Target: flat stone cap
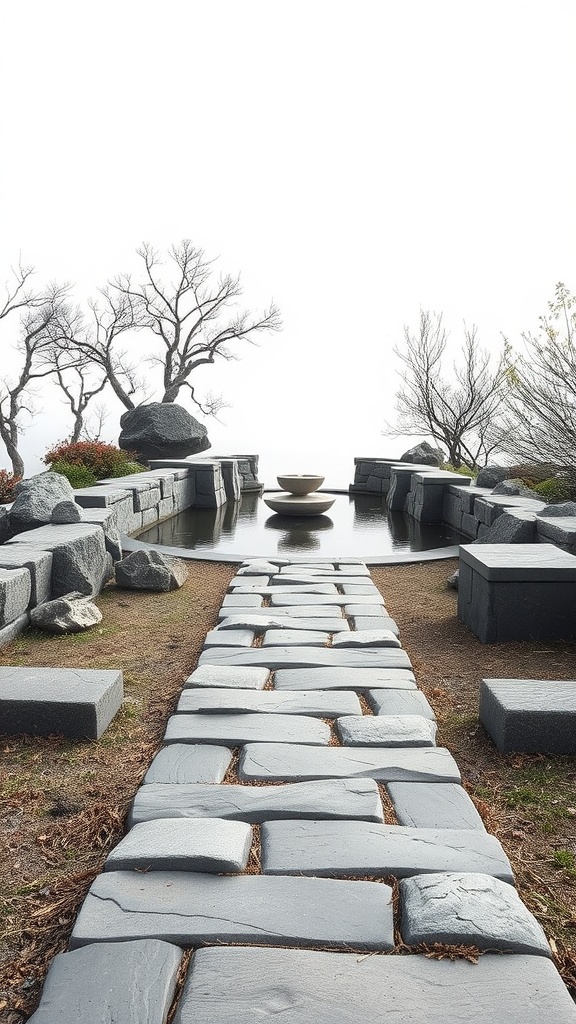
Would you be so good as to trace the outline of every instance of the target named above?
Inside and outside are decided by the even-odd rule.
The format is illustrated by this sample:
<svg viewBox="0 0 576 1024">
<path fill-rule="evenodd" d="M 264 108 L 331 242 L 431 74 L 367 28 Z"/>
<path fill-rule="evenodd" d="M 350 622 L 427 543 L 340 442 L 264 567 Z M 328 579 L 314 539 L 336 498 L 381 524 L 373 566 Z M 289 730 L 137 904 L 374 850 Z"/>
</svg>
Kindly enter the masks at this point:
<svg viewBox="0 0 576 1024">
<path fill-rule="evenodd" d="M 487 689 L 502 707 L 505 711 L 520 712 L 536 712 L 540 715 L 564 713 L 576 715 L 576 680 L 499 679 L 489 679 L 481 680 L 481 689 Z"/>
<path fill-rule="evenodd" d="M 432 485 L 449 484 L 460 487 L 466 487 L 470 486 L 471 478 L 460 474 L 433 469 L 432 472 L 418 472 L 415 474 L 417 483 L 428 486 Z"/>
<path fill-rule="evenodd" d="M 576 581 L 576 557 L 550 544 L 477 544 L 460 546 L 460 560 L 468 565 L 486 580 L 514 581 Z"/>
</svg>

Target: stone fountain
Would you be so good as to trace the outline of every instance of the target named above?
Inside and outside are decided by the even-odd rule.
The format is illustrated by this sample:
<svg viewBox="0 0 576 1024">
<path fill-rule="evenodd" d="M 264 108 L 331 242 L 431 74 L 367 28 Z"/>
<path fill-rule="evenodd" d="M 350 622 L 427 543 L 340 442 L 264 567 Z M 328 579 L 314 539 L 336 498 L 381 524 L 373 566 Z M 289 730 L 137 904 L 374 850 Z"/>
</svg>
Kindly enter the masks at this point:
<svg viewBox="0 0 576 1024">
<path fill-rule="evenodd" d="M 322 484 L 325 478 L 321 476 L 308 474 L 291 474 L 278 476 L 277 480 L 279 484 L 285 491 L 263 499 L 267 506 L 275 512 L 283 515 L 300 516 L 318 516 L 324 513 L 333 505 L 335 498 L 314 493 Z"/>
</svg>

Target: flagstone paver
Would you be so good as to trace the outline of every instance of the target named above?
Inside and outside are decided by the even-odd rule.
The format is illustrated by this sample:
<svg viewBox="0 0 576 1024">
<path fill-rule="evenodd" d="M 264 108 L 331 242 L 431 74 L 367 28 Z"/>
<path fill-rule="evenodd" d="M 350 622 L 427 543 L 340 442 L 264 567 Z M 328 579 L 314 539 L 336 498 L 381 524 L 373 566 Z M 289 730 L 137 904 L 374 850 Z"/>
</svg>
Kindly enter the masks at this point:
<svg viewBox="0 0 576 1024">
<path fill-rule="evenodd" d="M 276 1018 L 286 1024 L 364 1024 L 389 1020 L 391 1024 L 411 1021 L 415 1024 L 489 1024 L 499 1021 L 514 1024 L 576 1024 L 576 1008 L 552 963 L 542 956 L 486 954 L 475 965 L 463 959 L 453 962 L 417 956 L 369 956 L 361 959 L 355 954 L 283 949 L 215 948 L 199 950 L 193 957 L 175 1024 L 247 1024 Z"/>
<path fill-rule="evenodd" d="M 337 633 L 332 640 L 332 647 L 335 649 L 364 648 L 401 647 L 400 641 L 395 633 L 385 628 L 378 629 L 361 630 L 357 629 L 341 635 Z"/>
<path fill-rule="evenodd" d="M 274 677 L 274 689 L 281 690 L 346 689 L 364 693 L 374 688 L 386 688 L 416 690 L 416 684 L 413 672 L 408 668 L 392 668 L 388 669 L 370 668 L 359 669 L 353 668 L 334 668 L 321 667 L 317 668 L 297 668 L 276 670 Z"/>
<path fill-rule="evenodd" d="M 223 630 L 213 629 L 207 633 L 204 642 L 204 648 L 229 646 L 234 647 L 249 647 L 253 644 L 255 637 L 255 633 L 247 629 Z"/>
<path fill-rule="evenodd" d="M 405 650 L 392 648 L 361 650 L 336 650 L 329 648 L 282 647 L 266 649 L 254 647 L 247 649 L 210 648 L 200 655 L 199 664 L 266 667 L 272 670 L 293 667 L 319 668 L 323 667 L 346 668 L 411 668 L 411 664 Z"/>
<path fill-rule="evenodd" d="M 351 875 L 369 875 L 382 878 L 392 875 L 402 878 L 410 875 L 444 871 L 485 873 L 513 884 L 512 868 L 499 842 L 493 835 L 478 830 L 422 829 L 344 821 L 278 821 L 265 823 L 261 829 L 262 865 L 265 874 L 347 877 Z"/>
<path fill-rule="evenodd" d="M 29 1020 L 33 1024 L 101 1024 L 105 1021 L 132 1024 L 162 1024 L 166 1019 L 174 994 L 183 952 L 178 946 L 154 939 L 140 939 L 135 941 L 125 942 L 96 943 L 74 951 L 58 954 L 51 965 L 43 987 L 41 1005 Z"/>
<path fill-rule="evenodd" d="M 163 742 L 167 744 L 175 742 L 212 743 L 236 746 L 251 742 L 272 742 L 322 745 L 330 742 L 330 727 L 317 718 L 273 713 L 267 714 L 250 713 L 240 714 L 215 713 L 210 715 L 202 714 L 177 714 L 169 718 Z"/>
<path fill-rule="evenodd" d="M 257 823 L 279 819 L 341 819 L 383 822 L 383 809 L 376 781 L 369 779 L 344 779 L 270 786 L 225 785 L 173 785 L 163 784 L 143 786 L 137 791 L 130 814 L 130 824 L 161 818 L 192 818 L 213 817 Z"/>
<path fill-rule="evenodd" d="M 391 889 L 377 882 L 344 881 L 321 878 L 267 877 L 262 875 L 222 876 L 190 872 L 142 872 L 112 871 L 99 875 L 92 885 L 77 918 L 70 940 L 72 950 L 89 943 L 144 938 L 156 938 L 188 947 L 214 943 L 246 942 L 282 946 L 314 946 L 368 950 L 389 950 L 394 946 Z"/>
<path fill-rule="evenodd" d="M 435 714 L 423 693 L 419 690 L 381 689 L 376 689 L 367 690 L 365 696 L 375 715 L 418 715 L 435 721 Z"/>
<path fill-rule="evenodd" d="M 178 784 L 207 783 L 221 783 L 232 760 L 232 750 L 224 746 L 205 744 L 174 743 L 160 749 L 151 763 L 143 780 L 143 784 L 162 783 Z M 183 691 L 191 694 L 203 691 Z M 210 691 L 220 693 L 220 690 Z"/>
<path fill-rule="evenodd" d="M 295 616 L 287 616 L 267 614 L 262 614 L 265 610 L 269 613 L 270 609 L 262 609 L 256 614 L 249 612 L 245 614 L 237 613 L 222 620 L 216 627 L 217 631 L 225 630 L 250 629 L 257 635 L 263 634 L 268 630 L 283 630 L 287 631 L 302 630 L 321 630 L 328 633 L 333 633 L 349 631 L 350 627 L 347 620 L 339 614 L 332 617 L 326 617 L 319 619 L 305 619 Z"/>
<path fill-rule="evenodd" d="M 104 865 L 104 871 L 136 870 L 141 871 L 190 871 L 216 873 L 232 873 L 242 871 L 246 866 L 252 842 L 252 829 L 248 823 L 205 817 L 199 820 L 185 819 L 180 817 L 149 820 L 133 826 L 130 831 L 110 853 Z"/>
<path fill-rule="evenodd" d="M 332 719 L 341 716 L 362 715 L 362 709 L 357 694 L 351 691 L 247 691 L 228 691 L 221 689 L 197 689 L 183 690 L 175 713 L 246 713 L 251 712 L 302 715 Z"/>
<path fill-rule="evenodd" d="M 300 746 L 296 744 L 255 742 L 247 744 L 244 748 L 239 763 L 239 777 L 244 780 L 275 781 L 301 781 L 325 778 L 372 778 L 381 782 L 403 781 L 426 782 L 460 782 L 460 775 L 457 765 L 452 756 L 446 749 L 437 747 L 397 748 L 358 747 L 353 748 Z"/>
<path fill-rule="evenodd" d="M 277 646 L 318 646 L 323 647 L 328 645 L 331 634 L 327 631 L 322 631 L 318 629 L 305 630 L 271 629 L 265 632 L 262 645 L 264 647 Z"/>
<path fill-rule="evenodd" d="M 276 618 L 291 620 L 296 619 L 315 620 L 328 618 L 332 620 L 337 619 L 343 624 L 347 621 L 343 613 L 343 608 L 339 605 L 310 605 L 306 604 L 286 607 L 276 607 L 272 608 L 265 606 L 253 607 L 249 609 L 249 614 L 268 618 L 271 614 Z M 232 615 L 239 615 L 248 610 L 231 604 L 222 607 L 218 613 L 218 619 L 221 623 Z M 322 628 L 315 623 L 311 626 L 305 628 Z M 340 629 L 345 629 L 345 625 L 341 625 Z"/>
<path fill-rule="evenodd" d="M 523 903 L 513 887 L 487 874 L 475 873 L 468 874 L 443 872 L 437 874 L 419 875 L 400 881 L 400 894 L 402 913 L 402 935 L 404 942 L 411 945 L 438 942 L 456 945 L 470 945 L 478 948 L 551 956 L 551 950 L 542 928 Z"/>
<path fill-rule="evenodd" d="M 270 678 L 270 671 L 264 667 L 248 667 L 203 665 L 195 670 L 184 682 L 184 688 L 191 687 L 214 687 L 262 690 Z"/>
<path fill-rule="evenodd" d="M 389 715 L 385 716 L 364 716 L 356 718 L 340 717 L 337 724 L 338 732 L 344 746 L 415 747 L 427 747 L 435 745 L 436 729 L 435 723 L 421 716 L 411 715 Z"/>
<path fill-rule="evenodd" d="M 400 825 L 425 828 L 477 829 L 484 830 L 484 824 L 474 804 L 462 786 L 452 783 L 414 783 L 400 782 L 387 782 L 386 789 L 392 801 L 396 817 Z"/>
</svg>

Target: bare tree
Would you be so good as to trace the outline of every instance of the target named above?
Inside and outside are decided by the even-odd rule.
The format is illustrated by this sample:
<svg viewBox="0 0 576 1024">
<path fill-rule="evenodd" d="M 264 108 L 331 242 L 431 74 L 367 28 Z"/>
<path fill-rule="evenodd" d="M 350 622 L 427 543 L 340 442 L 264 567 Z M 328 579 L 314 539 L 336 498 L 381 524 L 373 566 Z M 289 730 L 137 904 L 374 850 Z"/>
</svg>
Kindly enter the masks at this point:
<svg viewBox="0 0 576 1024">
<path fill-rule="evenodd" d="M 105 374 L 101 370 L 99 377 L 92 376 L 91 372 L 92 364 L 81 353 L 70 363 L 70 353 L 57 348 L 53 354 L 55 378 L 70 408 L 73 418 L 73 428 L 69 438 L 71 444 L 80 440 L 87 433 L 86 412 L 89 405 L 95 397 L 102 392 L 108 382 Z M 97 412 L 100 428 L 102 424 L 102 412 Z"/>
<path fill-rule="evenodd" d="M 34 381 L 50 376 L 54 371 L 49 355 L 53 345 L 53 331 L 67 304 L 68 286 L 53 284 L 40 291 L 32 290 L 31 279 L 34 272 L 32 267 L 20 264 L 12 271 L 14 280 L 6 285 L 6 296 L 4 304 L 0 310 L 0 321 L 15 316 L 19 324 L 14 348 L 18 356 L 18 366 L 12 375 L 0 379 L 0 436 L 6 448 L 15 475 L 22 476 L 24 472 L 24 464 L 19 451 L 19 439 L 22 428 L 21 419 L 24 412 L 32 412 L 31 400 L 33 393 Z"/>
<path fill-rule="evenodd" d="M 443 366 L 448 336 L 442 322 L 442 315 L 421 310 L 418 334 L 414 334 L 405 326 L 404 345 L 394 350 L 403 365 L 400 373 L 403 383 L 396 396 L 397 423 L 393 427 L 387 425 L 384 433 L 393 436 L 430 436 L 447 449 L 448 461 L 457 468 L 464 464 L 472 468 L 485 464 L 490 454 L 501 446 L 502 436 L 499 421 L 500 404 L 508 383 L 508 349 L 505 345 L 493 368 L 489 352 L 478 347 L 477 328 L 464 328 L 464 337 L 458 361 L 454 362 L 450 379 L 446 376 Z"/>
<path fill-rule="evenodd" d="M 574 468 L 576 461 L 576 298 L 563 283 L 556 284 L 554 299 L 548 305 L 548 315 L 540 317 L 540 330 L 537 334 L 523 333 L 524 352 L 517 355 L 509 374 L 510 386 L 507 398 L 505 418 L 507 430 L 502 446 L 503 450 L 518 461 L 551 463 L 568 468 Z"/>
<path fill-rule="evenodd" d="M 162 378 L 161 402 L 175 403 L 182 388 L 187 388 L 193 401 L 204 413 L 213 414 L 223 405 L 217 397 L 209 396 L 203 404 L 196 396 L 191 377 L 200 366 L 213 364 L 217 357 L 228 360 L 238 357 L 231 346 L 242 341 L 254 342 L 260 333 L 280 330 L 281 324 L 278 308 L 273 304 L 259 316 L 244 310 L 234 311 L 236 300 L 242 293 L 239 277 L 228 275 L 215 277 L 212 263 L 201 250 L 186 239 L 168 251 L 168 271 L 157 251 L 145 243 L 137 252 L 144 265 L 143 279 L 136 284 L 130 275 L 120 275 L 111 282 L 105 294 L 109 307 L 130 310 L 135 328 L 151 332 L 155 340 L 156 350 L 147 360 L 160 370 Z M 117 378 L 130 378 L 133 370 L 118 352 L 114 337 L 103 337 L 84 350 L 104 367 L 114 391 L 127 408 L 134 408 L 133 394 Z"/>
</svg>

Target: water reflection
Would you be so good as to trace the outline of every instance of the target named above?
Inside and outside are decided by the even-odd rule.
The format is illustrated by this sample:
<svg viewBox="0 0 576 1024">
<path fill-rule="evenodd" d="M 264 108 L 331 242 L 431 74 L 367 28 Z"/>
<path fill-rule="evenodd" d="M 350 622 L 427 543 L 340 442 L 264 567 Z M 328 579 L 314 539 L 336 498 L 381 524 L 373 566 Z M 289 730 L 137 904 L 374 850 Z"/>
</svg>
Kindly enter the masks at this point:
<svg viewBox="0 0 576 1024">
<path fill-rule="evenodd" d="M 271 515 L 257 492 L 244 494 L 239 502 L 229 502 L 217 509 L 191 509 L 140 534 L 138 539 L 150 543 L 200 550 L 216 550 L 223 554 L 272 556 L 279 553 L 317 552 L 333 557 L 383 555 L 393 552 L 425 550 L 459 543 L 462 537 L 449 527 L 422 524 L 398 511 L 388 512 L 385 500 L 375 495 L 353 494 L 338 494 L 329 516 L 307 517 L 290 517 L 277 514 Z"/>
</svg>

